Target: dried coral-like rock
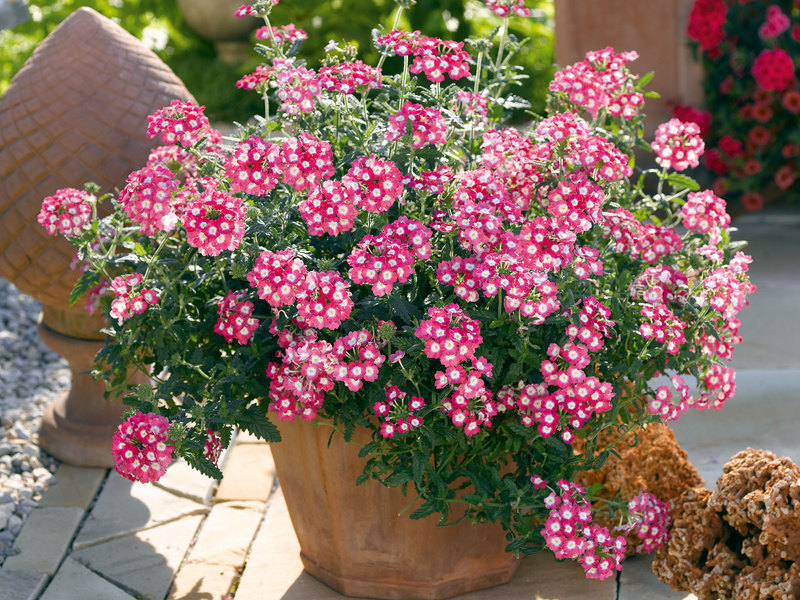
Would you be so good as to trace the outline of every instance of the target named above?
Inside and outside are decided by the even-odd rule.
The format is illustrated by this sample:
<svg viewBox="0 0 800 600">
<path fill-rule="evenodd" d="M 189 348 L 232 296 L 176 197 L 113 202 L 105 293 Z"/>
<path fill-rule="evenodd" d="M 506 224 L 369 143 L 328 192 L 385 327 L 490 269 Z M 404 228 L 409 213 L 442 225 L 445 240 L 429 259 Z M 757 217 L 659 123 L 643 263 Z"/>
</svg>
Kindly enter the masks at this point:
<svg viewBox="0 0 800 600">
<path fill-rule="evenodd" d="M 768 451 L 748 449 L 737 454 L 726 464 L 713 492 L 699 488 L 689 489 L 672 507 L 673 525 L 669 542 L 657 551 L 653 569 L 660 580 L 681 591 L 691 591 L 701 600 L 800 600 L 800 469 L 789 458 L 780 458 Z"/>
<path fill-rule="evenodd" d="M 660 423 L 652 423 L 638 433 L 638 445 L 634 432 L 629 432 L 614 446 L 620 458 L 611 455 L 600 469 L 580 474 L 580 482 L 587 487 L 600 483 L 603 487 L 600 495 L 607 498 L 618 496 L 628 501 L 642 490 L 655 495 L 661 500 L 670 504 L 688 488 L 702 485 L 702 479 L 688 459 L 688 455 L 678 443 L 671 429 Z M 627 535 L 626 556 L 634 555 L 642 541 L 631 531 Z M 605 430 L 598 439 L 598 447 L 602 448 L 612 442 L 617 434 L 612 430 Z M 611 528 L 617 525 L 616 521 L 601 513 L 594 519 L 601 525 Z M 582 445 L 578 443 L 575 450 L 582 451 Z"/>
</svg>

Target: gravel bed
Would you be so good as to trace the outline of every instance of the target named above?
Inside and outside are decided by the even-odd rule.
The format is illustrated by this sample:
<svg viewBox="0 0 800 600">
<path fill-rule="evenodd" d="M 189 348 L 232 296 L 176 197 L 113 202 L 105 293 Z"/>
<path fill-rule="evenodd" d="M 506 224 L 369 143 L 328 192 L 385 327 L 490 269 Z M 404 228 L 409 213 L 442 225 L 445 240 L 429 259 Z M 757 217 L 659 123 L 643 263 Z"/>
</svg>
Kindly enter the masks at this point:
<svg viewBox="0 0 800 600">
<path fill-rule="evenodd" d="M 38 447 L 38 432 L 42 415 L 46 407 L 60 394 L 70 387 L 70 373 L 66 361 L 45 346 L 37 333 L 37 319 L 41 309 L 40 302 L 18 291 L 12 284 L 0 277 L 0 566 L 6 557 L 15 553 L 14 542 L 28 514 L 35 508 L 53 477 L 59 462 Z"/>
</svg>

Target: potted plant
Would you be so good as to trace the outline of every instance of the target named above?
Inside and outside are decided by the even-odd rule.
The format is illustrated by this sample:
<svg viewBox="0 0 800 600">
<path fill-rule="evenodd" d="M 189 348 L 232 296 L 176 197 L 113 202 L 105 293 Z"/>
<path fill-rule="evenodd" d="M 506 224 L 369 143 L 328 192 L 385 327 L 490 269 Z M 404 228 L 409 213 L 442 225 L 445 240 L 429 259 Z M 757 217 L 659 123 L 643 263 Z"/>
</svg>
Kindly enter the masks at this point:
<svg viewBox="0 0 800 600">
<path fill-rule="evenodd" d="M 325 62 L 315 70 L 295 57 L 304 31 L 269 23 L 270 2 L 259 2 L 238 12 L 265 18 L 264 64 L 238 84 L 264 96 L 264 111 L 224 145 L 197 105 L 175 102 L 149 118 L 149 132 L 166 143 L 114 198 L 111 215 L 98 219 L 92 191 L 66 190 L 44 201 L 41 222 L 71 237 L 88 266 L 73 295 L 102 290 L 109 317 L 107 344 L 98 356 L 106 380 L 125 387 L 125 374 L 137 368 L 152 373 L 152 385 L 128 386 L 133 412 L 114 437 L 117 471 L 131 479 L 154 481 L 178 454 L 210 477 L 221 477 L 215 461 L 237 427 L 273 443 L 278 471 L 309 571 L 347 593 L 392 597 L 440 597 L 508 579 L 515 554 L 551 549 L 557 557 L 579 560 L 590 578 L 614 575 L 625 551 L 624 528 L 611 531 L 592 522 L 593 510 L 602 510 L 662 539 L 668 513 L 655 495 L 607 499 L 592 507 L 595 491 L 574 483 L 579 473 L 600 468 L 618 439 L 652 421 L 675 419 L 691 407 L 719 409 L 734 392 L 734 373 L 724 363 L 739 340 L 737 315 L 752 288 L 747 278 L 748 259 L 731 240 L 724 201 L 679 172 L 697 161 L 704 148 L 695 125 L 674 120 L 660 127 L 652 145 L 642 139 L 643 84 L 626 66 L 637 55 L 604 49 L 559 72 L 551 85 L 550 112 L 523 132 L 502 125 L 505 113 L 525 103 L 507 90 L 521 76 L 508 62 L 521 43 L 507 33 L 508 19 L 527 13 L 520 2 L 488 2 L 504 24 L 486 40 L 446 41 L 396 29 L 407 2 L 400 3 L 394 28 L 374 34 L 382 58 L 375 68 L 358 61 L 352 48 L 329 44 Z M 464 543 L 428 518 L 418 539 L 399 526 L 432 515 L 478 536 Z M 634 147 L 653 152 L 660 167 L 642 170 L 634 166 Z M 401 75 L 385 76 L 380 69 L 387 60 L 402 61 Z M 476 553 L 505 547 L 511 558 L 488 559 Z M 378 524 L 365 515 L 375 507 L 390 513 Z M 360 576 L 345 569 L 365 555 Z M 433 548 L 433 531 L 443 533 L 446 546 Z M 356 544 L 343 559 L 342 535 Z M 417 580 L 420 590 L 397 587 Z M 694 394 L 685 375 L 698 382 Z"/>
</svg>

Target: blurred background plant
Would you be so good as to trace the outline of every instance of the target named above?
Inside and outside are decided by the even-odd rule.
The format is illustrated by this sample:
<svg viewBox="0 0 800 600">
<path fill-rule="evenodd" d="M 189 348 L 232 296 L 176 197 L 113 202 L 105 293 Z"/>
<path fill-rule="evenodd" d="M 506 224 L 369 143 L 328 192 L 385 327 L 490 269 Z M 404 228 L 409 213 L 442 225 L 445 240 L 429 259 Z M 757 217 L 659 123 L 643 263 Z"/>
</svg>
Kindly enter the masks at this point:
<svg viewBox="0 0 800 600">
<path fill-rule="evenodd" d="M 248 116 L 259 112 L 260 100 L 258 96 L 236 88 L 235 83 L 241 76 L 254 70 L 260 59 L 253 51 L 246 62 L 232 65 L 219 58 L 212 43 L 203 39 L 188 26 L 175 0 L 35 0 L 29 3 L 30 20 L 0 32 L 0 95 L 5 91 L 13 77 L 41 41 L 78 7 L 87 6 L 112 19 L 155 51 L 186 84 L 213 122 L 244 121 Z M 371 30 L 377 18 L 388 28 L 392 24 L 396 6 L 393 0 L 293 0 L 278 4 L 272 15 L 273 25 L 294 24 L 308 33 L 309 39 L 301 49 L 300 56 L 316 67 L 328 40 L 357 45 L 363 61 L 374 64 L 378 55 L 371 42 Z M 515 58 L 529 77 L 517 93 L 531 102 L 533 112 L 542 114 L 548 85 L 553 76 L 553 0 L 528 0 L 525 5 L 532 9 L 531 19 L 513 19 L 510 32 L 519 38 L 531 40 Z M 501 22 L 480 0 L 419 0 L 413 10 L 405 11 L 400 28 L 425 30 L 427 35 L 456 40 L 489 35 Z M 384 70 L 390 74 L 403 64 L 388 61 Z M 515 113 L 515 120 L 525 120 L 525 113 Z"/>
<path fill-rule="evenodd" d="M 799 198 L 796 181 L 800 174 L 800 82 L 796 74 L 800 64 L 800 0 L 757 0 L 746 2 L 726 0 L 694 0 L 686 31 L 693 51 L 704 68 L 705 111 L 689 106 L 678 106 L 674 112 L 679 119 L 696 121 L 702 128 L 706 144 L 704 162 L 715 192 L 729 200 L 733 216 L 740 212 L 761 210 L 766 204 L 777 203 L 796 206 Z"/>
</svg>

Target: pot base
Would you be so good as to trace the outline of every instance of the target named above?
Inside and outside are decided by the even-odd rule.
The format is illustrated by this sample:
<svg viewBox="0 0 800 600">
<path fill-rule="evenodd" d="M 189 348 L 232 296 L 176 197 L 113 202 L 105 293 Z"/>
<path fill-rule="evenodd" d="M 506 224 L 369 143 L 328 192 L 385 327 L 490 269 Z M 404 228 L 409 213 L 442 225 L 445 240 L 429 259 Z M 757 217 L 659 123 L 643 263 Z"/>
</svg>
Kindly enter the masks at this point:
<svg viewBox="0 0 800 600">
<path fill-rule="evenodd" d="M 410 579 L 370 579 L 366 578 L 354 579 L 333 573 L 317 563 L 300 551 L 300 557 L 306 572 L 333 589 L 346 596 L 358 598 L 379 598 L 383 600 L 441 600 L 469 592 L 507 583 L 512 579 L 521 561 L 513 557 L 513 563 L 509 563 L 508 567 L 485 571 L 456 578 L 451 578 L 437 582 L 421 582 Z"/>
<path fill-rule="evenodd" d="M 302 563 L 310 574 L 341 593 L 350 596 L 386 599 L 439 600 L 510 581 L 521 561 L 504 551 L 507 542 L 500 524 L 472 524 L 465 520 L 451 526 L 439 527 L 434 517 L 413 521 L 405 514 L 410 500 L 398 487 L 387 487 L 375 481 L 367 481 L 357 487 L 354 483 L 363 470 L 364 460 L 358 456 L 359 445 L 345 442 L 340 434 L 331 437 L 329 428 L 301 421 L 277 422 L 283 441 L 271 446 L 277 475 L 300 546 Z M 354 441 L 364 443 L 371 439 L 367 429 L 354 433 Z"/>
</svg>

